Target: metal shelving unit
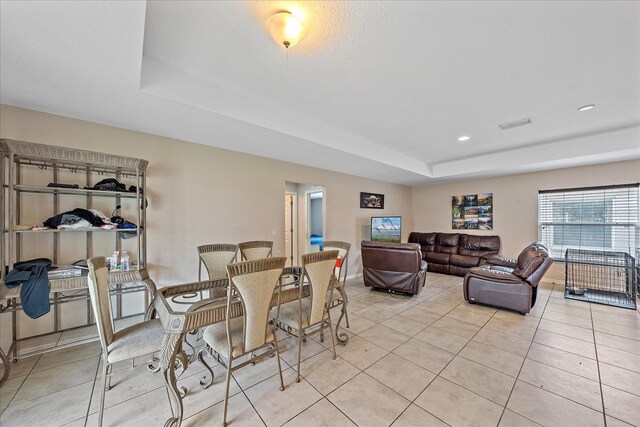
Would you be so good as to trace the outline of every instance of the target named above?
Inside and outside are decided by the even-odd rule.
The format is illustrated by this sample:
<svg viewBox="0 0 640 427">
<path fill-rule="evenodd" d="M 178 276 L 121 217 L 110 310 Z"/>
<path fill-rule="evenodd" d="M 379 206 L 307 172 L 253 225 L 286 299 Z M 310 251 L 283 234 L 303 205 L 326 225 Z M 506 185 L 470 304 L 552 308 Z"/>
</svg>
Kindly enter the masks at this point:
<svg viewBox="0 0 640 427">
<path fill-rule="evenodd" d="M 152 283 L 146 271 L 146 190 L 146 170 L 148 162 L 142 159 L 13 140 L 1 139 L 0 144 L 0 173 L 3 183 L 3 189 L 0 193 L 2 238 L 0 245 L 0 313 L 12 312 L 12 344 L 7 354 L 11 360 L 16 360 L 19 354 L 18 343 L 36 336 L 17 337 L 17 312 L 22 309 L 19 287 L 10 289 L 4 285 L 4 278 L 15 263 L 24 260 L 23 254 L 30 243 L 25 236 L 34 235 L 51 235 L 50 259 L 56 264 L 73 262 L 63 253 L 65 236 L 76 236 L 83 232 L 86 236 L 84 259 L 97 255 L 110 255 L 110 253 L 94 253 L 94 233 L 114 235 L 113 250 L 122 251 L 121 233 L 126 232 L 135 239 L 134 263 L 131 270 L 109 272 L 109 278 L 116 303 L 115 315 L 122 318 L 122 295 L 135 292 L 147 292 L 143 314 L 151 301 L 147 285 Z M 22 200 L 28 194 L 39 194 L 51 197 L 51 211 L 36 213 L 42 217 L 41 222 L 48 217 L 63 213 L 61 196 L 71 197 L 78 207 L 93 209 L 94 198 L 112 198 L 115 206 L 127 199 L 134 203 L 137 228 L 111 230 L 95 228 L 33 230 L 15 228 L 22 222 L 24 209 L 29 209 L 28 203 Z M 81 276 L 50 279 L 49 286 L 53 315 L 53 333 L 65 331 L 60 324 L 59 305 L 71 301 L 86 300 L 86 324 L 81 327 L 94 323 L 87 287 L 87 274 L 84 270 Z M 106 177 L 132 181 L 136 188 L 136 192 L 118 191 L 107 191 L 85 188 L 63 188 L 46 186 L 48 182 L 59 183 L 61 174 L 66 171 L 84 175 L 85 187 L 91 187 L 97 181 Z M 41 177 L 43 185 L 23 184 L 23 177 L 28 174 L 32 181 L 34 176 Z"/>
</svg>

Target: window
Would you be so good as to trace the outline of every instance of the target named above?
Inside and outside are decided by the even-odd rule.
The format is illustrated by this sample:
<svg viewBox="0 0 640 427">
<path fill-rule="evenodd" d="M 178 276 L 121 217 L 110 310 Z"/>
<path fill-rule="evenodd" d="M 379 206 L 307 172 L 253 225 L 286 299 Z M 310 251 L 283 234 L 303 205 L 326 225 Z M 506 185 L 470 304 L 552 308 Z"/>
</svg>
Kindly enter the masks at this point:
<svg viewBox="0 0 640 427">
<path fill-rule="evenodd" d="M 564 259 L 566 248 L 572 248 L 626 252 L 636 257 L 640 242 L 639 201 L 639 184 L 628 185 L 539 191 L 538 204 L 539 240 L 547 246 L 555 259 Z"/>
</svg>

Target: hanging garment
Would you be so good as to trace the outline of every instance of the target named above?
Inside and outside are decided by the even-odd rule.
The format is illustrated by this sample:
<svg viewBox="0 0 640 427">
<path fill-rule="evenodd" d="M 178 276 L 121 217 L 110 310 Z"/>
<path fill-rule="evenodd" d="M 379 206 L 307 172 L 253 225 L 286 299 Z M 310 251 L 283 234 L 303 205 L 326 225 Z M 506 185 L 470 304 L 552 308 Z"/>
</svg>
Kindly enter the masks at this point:
<svg viewBox="0 0 640 427">
<path fill-rule="evenodd" d="M 38 318 L 50 311 L 48 270 L 52 265 L 52 261 L 45 258 L 39 258 L 26 261 L 15 263 L 13 269 L 8 274 L 5 279 L 5 286 L 8 288 L 14 288 L 21 285 L 20 294 L 20 298 L 25 314 L 34 319 Z"/>
</svg>

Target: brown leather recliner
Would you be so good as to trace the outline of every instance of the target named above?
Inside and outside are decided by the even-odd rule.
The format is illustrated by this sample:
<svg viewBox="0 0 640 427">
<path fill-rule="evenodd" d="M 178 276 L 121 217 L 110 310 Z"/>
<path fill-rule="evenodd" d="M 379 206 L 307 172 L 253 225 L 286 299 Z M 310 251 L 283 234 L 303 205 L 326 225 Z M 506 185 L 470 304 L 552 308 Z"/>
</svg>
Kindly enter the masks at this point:
<svg viewBox="0 0 640 427">
<path fill-rule="evenodd" d="M 522 314 L 529 313 L 536 301 L 537 287 L 540 281 L 553 262 L 546 247 L 538 242 L 534 242 L 523 250 L 516 260 L 503 258 L 497 255 L 490 255 L 483 258 L 484 264 L 473 268 L 467 273 L 464 279 L 464 298 L 471 303 L 480 303 L 518 311 Z"/>
<path fill-rule="evenodd" d="M 363 278 L 365 286 L 412 294 L 418 294 L 424 285 L 427 271 L 427 263 L 423 261 L 420 246 L 413 243 L 389 243 L 362 241 L 361 246 L 363 269 Z"/>
</svg>

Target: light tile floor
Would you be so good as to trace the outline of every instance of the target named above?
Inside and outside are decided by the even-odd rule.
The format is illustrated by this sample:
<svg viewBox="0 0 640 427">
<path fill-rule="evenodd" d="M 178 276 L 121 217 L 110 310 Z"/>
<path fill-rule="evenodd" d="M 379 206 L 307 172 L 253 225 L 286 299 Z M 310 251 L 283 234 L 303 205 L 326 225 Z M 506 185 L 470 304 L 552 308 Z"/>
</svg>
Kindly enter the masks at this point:
<svg viewBox="0 0 640 427">
<path fill-rule="evenodd" d="M 419 296 L 410 298 L 369 291 L 357 278 L 348 284 L 351 306 L 348 345 L 337 347 L 338 359 L 333 361 L 329 340 L 310 339 L 303 345 L 302 382 L 295 383 L 296 339 L 286 337 L 281 344 L 286 391 L 280 392 L 275 358 L 236 371 L 229 406 L 229 425 L 244 426 L 499 426 L 605 426 L 617 426 L 640 425 L 640 313 L 632 311 L 564 299 L 561 286 L 541 285 L 535 309 L 527 316 L 463 302 L 460 278 L 429 273 L 427 286 Z M 0 390 L 1 426 L 94 426 L 97 422 L 100 346 L 95 342 L 18 361 L 8 382 Z M 111 390 L 106 394 L 105 425 L 132 426 L 161 426 L 171 413 L 161 376 L 147 372 L 143 358 L 132 368 L 130 362 L 116 365 Z M 182 376 L 179 382 L 190 390 L 184 402 L 186 426 L 220 425 L 224 392 L 224 367 L 215 365 L 215 384 L 205 391 L 198 385 L 204 368 L 196 362 Z"/>
</svg>

